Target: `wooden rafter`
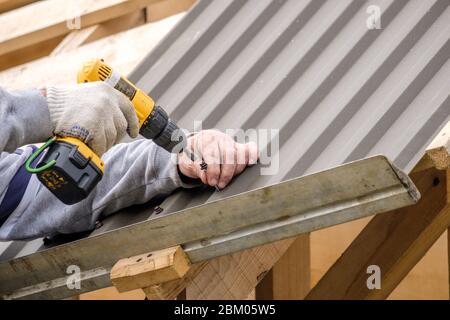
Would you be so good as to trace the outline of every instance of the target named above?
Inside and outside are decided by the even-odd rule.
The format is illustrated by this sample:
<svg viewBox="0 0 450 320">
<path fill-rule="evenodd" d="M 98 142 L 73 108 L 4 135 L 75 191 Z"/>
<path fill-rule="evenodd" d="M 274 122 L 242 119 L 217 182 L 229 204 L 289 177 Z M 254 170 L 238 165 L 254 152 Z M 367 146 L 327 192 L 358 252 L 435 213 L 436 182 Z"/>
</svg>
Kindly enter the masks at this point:
<svg viewBox="0 0 450 320">
<path fill-rule="evenodd" d="M 102 1 L 84 0 L 66 0 L 62 6 L 59 0 L 50 0 L 39 2 L 34 4 L 0 16 L 0 24 L 3 26 L 0 32 L 0 54 L 3 55 L 38 43 L 47 40 L 70 33 L 72 30 L 69 26 L 68 21 L 79 19 L 80 27 L 86 27 L 100 23 L 135 11 L 139 9 L 143 9 L 150 4 L 161 0 L 106 0 Z M 17 21 L 29 21 L 30 19 L 36 23 L 23 25 Z M 39 16 L 39 20 L 34 18 Z"/>
<path fill-rule="evenodd" d="M 295 300 L 304 299 L 310 289 L 311 274 L 310 265 L 310 234 L 299 235 L 280 259 L 261 281 L 256 288 L 255 292 L 257 300 Z"/>
<path fill-rule="evenodd" d="M 48 0 L 34 3 L 22 8 L 0 15 L 0 23 L 2 27 L 0 31 L 0 71 L 50 54 L 54 51 L 57 53 L 66 47 L 71 48 L 129 28 L 148 22 L 146 11 L 147 7 L 158 4 L 158 8 L 170 0 L 105 0 L 101 1 L 87 0 L 66 0 L 63 5 L 60 0 Z M 155 11 L 155 21 L 159 16 L 168 16 L 183 9 L 187 9 L 193 3 L 182 0 L 184 6 L 163 12 Z M 22 23 L 27 21 L 33 21 L 33 23 Z"/>
<path fill-rule="evenodd" d="M 410 176 L 421 192 L 422 198 L 418 204 L 374 217 L 336 262 L 328 271 L 311 291 L 306 299 L 386 299 L 402 280 L 424 255 L 435 242 L 447 229 L 450 224 L 450 173 L 449 169 L 450 123 L 440 133 L 428 148 L 425 155 Z M 381 275 L 381 289 L 370 290 L 367 285 L 368 274 L 366 269 L 372 265 L 380 266 Z"/>
<path fill-rule="evenodd" d="M 146 23 L 146 17 L 145 10 L 138 10 L 138 11 L 130 13 L 108 21 L 79 30 L 75 30 L 68 34 L 50 54 L 53 56 L 60 54 L 64 52 L 69 52 L 83 45 L 99 39 L 142 25 Z"/>
<path fill-rule="evenodd" d="M 312 299 L 386 299 L 390 294 L 447 228 L 450 223 L 450 207 L 447 201 L 447 172 L 434 169 L 428 169 L 411 175 L 422 194 L 422 199 L 417 205 L 397 210 L 374 217 L 343 254 L 313 289 L 307 298 Z M 381 271 L 381 290 L 370 290 L 367 285 L 367 268 L 372 265 L 379 266 Z"/>
<path fill-rule="evenodd" d="M 0 13 L 2 13 L 18 8 L 37 1 L 38 0 L 0 0 Z"/>
<path fill-rule="evenodd" d="M 201 273 L 200 273 L 186 284 L 186 296 L 188 300 L 203 299 L 246 299 L 249 295 L 272 267 L 275 262 L 279 260 L 294 239 L 287 239 L 224 256 L 207 261 Z"/>
</svg>

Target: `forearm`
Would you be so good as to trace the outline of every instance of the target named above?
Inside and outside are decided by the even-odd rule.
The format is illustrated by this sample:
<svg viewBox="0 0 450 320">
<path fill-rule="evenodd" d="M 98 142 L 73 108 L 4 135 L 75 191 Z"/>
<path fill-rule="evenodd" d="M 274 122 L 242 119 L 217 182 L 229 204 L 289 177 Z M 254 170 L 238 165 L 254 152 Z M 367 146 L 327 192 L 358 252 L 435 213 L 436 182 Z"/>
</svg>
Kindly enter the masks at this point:
<svg viewBox="0 0 450 320">
<path fill-rule="evenodd" d="M 171 159 L 176 156 L 170 154 L 158 147 L 152 142 L 147 140 L 140 140 L 127 144 L 121 144 L 114 147 L 104 155 L 105 171 L 103 178 L 87 199 L 73 206 L 66 206 L 57 199 L 33 177 L 27 191 L 27 196 L 16 211 L 0 230 L 0 239 L 6 240 L 35 238 L 45 236 L 50 236 L 61 233 L 73 233 L 91 230 L 100 216 L 106 216 L 132 205 L 145 203 L 157 196 L 169 194 L 181 186 L 189 187 L 180 180 L 176 163 Z"/>
<path fill-rule="evenodd" d="M 0 89 L 0 151 L 12 152 L 19 147 L 28 144 L 42 142 L 52 135 L 52 127 L 46 99 L 39 90 L 30 90 L 24 91 L 8 92 L 1 88 Z"/>
</svg>

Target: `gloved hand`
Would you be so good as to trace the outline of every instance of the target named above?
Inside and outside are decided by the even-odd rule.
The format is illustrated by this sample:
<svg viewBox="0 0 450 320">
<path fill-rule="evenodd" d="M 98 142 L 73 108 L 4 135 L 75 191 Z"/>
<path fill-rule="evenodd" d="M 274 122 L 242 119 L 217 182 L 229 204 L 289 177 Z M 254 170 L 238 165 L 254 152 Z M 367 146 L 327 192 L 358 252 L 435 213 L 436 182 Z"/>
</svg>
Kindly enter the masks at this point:
<svg viewBox="0 0 450 320">
<path fill-rule="evenodd" d="M 139 124 L 137 116 L 132 104 L 125 96 L 104 82 L 92 82 L 69 86 L 59 86 L 46 88 L 46 93 L 51 122 L 52 122 L 54 134 L 60 137 L 74 137 L 79 139 L 85 143 L 97 154 L 101 156 L 128 133 L 133 138 L 137 137 L 139 133 Z"/>
</svg>

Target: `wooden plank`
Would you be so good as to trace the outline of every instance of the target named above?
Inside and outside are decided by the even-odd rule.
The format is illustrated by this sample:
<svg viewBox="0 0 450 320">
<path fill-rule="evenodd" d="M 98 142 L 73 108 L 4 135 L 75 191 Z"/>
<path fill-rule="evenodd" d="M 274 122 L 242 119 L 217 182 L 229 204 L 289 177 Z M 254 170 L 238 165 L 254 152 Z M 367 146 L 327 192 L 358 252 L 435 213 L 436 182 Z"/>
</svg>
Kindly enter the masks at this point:
<svg viewBox="0 0 450 320">
<path fill-rule="evenodd" d="M 80 300 L 144 300 L 146 297 L 144 293 L 141 289 L 131 291 L 122 293 L 119 293 L 115 287 L 109 287 L 84 293 L 80 295 Z"/>
<path fill-rule="evenodd" d="M 293 241 L 293 239 L 287 239 L 278 242 L 246 250 L 229 255 L 216 258 L 207 262 L 210 267 L 204 272 L 199 273 L 194 279 L 187 284 L 186 290 L 187 300 L 206 299 L 246 299 L 258 283 L 263 277 L 281 257 Z"/>
<path fill-rule="evenodd" d="M 144 10 L 138 10 L 138 11 L 107 21 L 97 25 L 92 26 L 79 30 L 75 30 L 68 34 L 51 53 L 51 57 L 65 52 L 69 52 L 83 45 L 108 36 L 133 28 L 142 25 L 146 23 L 146 14 Z"/>
<path fill-rule="evenodd" d="M 185 276 L 180 279 L 175 280 L 163 283 L 145 288 L 141 288 L 149 300 L 172 300 L 176 298 L 180 293 L 184 291 L 188 283 L 194 278 L 201 272 L 202 272 L 207 264 L 206 262 L 192 265 Z"/>
<path fill-rule="evenodd" d="M 119 292 L 124 292 L 134 290 L 140 288 L 146 288 L 155 285 L 179 279 L 185 276 L 191 266 L 188 258 L 180 246 L 174 247 L 119 260 L 112 269 L 110 275 L 111 281 Z"/>
<path fill-rule="evenodd" d="M 93 55 L 103 58 L 124 74 L 128 74 L 136 67 L 137 63 L 143 59 L 173 27 L 184 15 L 184 13 L 177 15 L 155 23 L 146 24 L 130 30 L 87 44 L 76 50 L 62 53 L 52 57 L 47 57 L 19 66 L 0 72 L 0 82 L 2 86 L 12 90 L 16 90 L 26 88 L 39 87 L 43 85 L 51 85 L 72 84 L 76 82 L 76 75 L 83 62 L 88 59 L 91 59 Z M 144 37 L 147 41 L 141 41 Z"/>
<path fill-rule="evenodd" d="M 52 52 L 64 38 L 64 36 L 60 36 L 47 40 L 43 41 L 35 45 L 23 48 L 0 56 L 0 71 L 2 71 L 22 64 L 42 57 L 51 54 Z"/>
<path fill-rule="evenodd" d="M 256 287 L 256 300 L 297 300 L 304 299 L 310 290 L 311 271 L 310 268 L 310 234 L 299 235 L 295 240 L 281 258 L 273 267 Z"/>
<path fill-rule="evenodd" d="M 450 206 L 448 202 L 448 172 L 432 168 L 427 170 L 413 173 L 411 177 L 422 194 L 422 200 L 414 206 L 396 210 L 375 217 L 370 222 L 314 288 L 306 298 L 311 299 L 385 299 L 423 256 L 450 224 Z M 381 271 L 381 289 L 369 290 L 367 284 L 368 275 L 367 268 L 373 265 L 378 266 Z"/>
<path fill-rule="evenodd" d="M 450 121 L 440 132 L 432 142 L 427 149 L 426 153 L 414 170 L 417 171 L 425 170 L 434 167 L 440 170 L 445 170 L 450 168 Z"/>
<path fill-rule="evenodd" d="M 165 0 L 151 5 L 146 8 L 147 20 L 149 22 L 155 22 L 181 12 L 187 11 L 197 0 Z"/>
<path fill-rule="evenodd" d="M 52 50 L 50 56 L 54 56 L 65 52 L 69 52 L 76 49 L 87 42 L 87 40 L 101 25 L 94 25 L 96 26 L 91 26 L 80 30 L 76 30 L 70 33 L 59 43 L 57 47 Z"/>
<path fill-rule="evenodd" d="M 0 13 L 3 13 L 26 5 L 38 1 L 36 0 L 0 0 Z"/>
<path fill-rule="evenodd" d="M 121 16 L 144 8 L 151 4 L 161 0 L 104 0 L 100 1 L 88 0 L 67 0 L 62 4 L 60 0 L 49 0 L 36 3 L 30 5 L 4 14 L 0 16 L 0 24 L 2 27 L 0 30 L 0 56 L 56 37 L 66 35 L 72 31 L 68 22 L 78 19 L 81 27 L 84 28 Z M 33 23 L 18 23 L 18 21 L 24 22 L 29 21 L 33 21 Z"/>
<path fill-rule="evenodd" d="M 0 288 L 9 296 L 24 298 L 24 294 L 32 294 L 36 297 L 40 294 L 48 295 L 53 291 L 59 295 L 63 294 L 65 288 L 58 285 L 54 287 L 47 285 L 43 291 L 41 284 L 35 282 L 38 276 L 46 282 L 57 277 L 63 279 L 67 276 L 65 269 L 57 268 L 76 259 L 82 270 L 106 269 L 123 257 L 135 255 L 148 250 L 153 251 L 182 244 L 191 262 L 196 263 L 223 254 L 223 251 L 211 251 L 219 235 L 234 236 L 227 249 L 234 252 L 259 244 L 281 239 L 357 218 L 363 215 L 370 215 L 416 203 L 418 196 L 417 191 L 405 175 L 398 171 L 382 155 L 351 163 L 318 173 L 302 177 L 243 193 L 172 213 L 168 210 L 162 214 L 153 216 L 142 222 L 118 229 L 113 232 L 105 233 L 69 243 L 13 260 L 0 263 L 0 282 L 2 277 L 8 275 L 7 286 Z M 28 267 L 45 259 L 48 254 L 59 263 L 36 267 L 33 279 L 28 276 Z M 103 274 L 99 274 L 99 278 L 89 277 L 82 283 L 86 286 L 107 286 L 103 278 Z M 270 228 L 265 228 L 259 235 L 253 231 L 267 224 L 276 227 L 277 232 L 266 234 Z M 199 241 L 206 251 L 194 245 L 194 251 L 188 251 L 187 247 Z M 99 248 L 108 251 L 108 255 L 98 255 Z M 21 290 L 24 286 L 24 281 L 30 281 L 25 291 Z M 246 238 L 251 228 L 250 239 Z M 228 244 L 220 240 L 220 245 Z M 244 238 L 234 237 L 242 234 Z"/>
</svg>

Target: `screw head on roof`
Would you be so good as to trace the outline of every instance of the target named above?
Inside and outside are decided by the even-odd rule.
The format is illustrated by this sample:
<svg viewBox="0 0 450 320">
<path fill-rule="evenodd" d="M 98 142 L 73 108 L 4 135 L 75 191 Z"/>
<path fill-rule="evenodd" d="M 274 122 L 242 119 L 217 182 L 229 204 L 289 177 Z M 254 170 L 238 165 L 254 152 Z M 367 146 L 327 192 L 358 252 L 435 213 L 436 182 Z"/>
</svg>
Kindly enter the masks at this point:
<svg viewBox="0 0 450 320">
<path fill-rule="evenodd" d="M 433 180 L 433 186 L 435 186 L 435 187 L 439 185 L 440 184 L 440 180 L 439 177 L 435 177 Z"/>
</svg>

